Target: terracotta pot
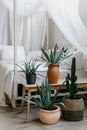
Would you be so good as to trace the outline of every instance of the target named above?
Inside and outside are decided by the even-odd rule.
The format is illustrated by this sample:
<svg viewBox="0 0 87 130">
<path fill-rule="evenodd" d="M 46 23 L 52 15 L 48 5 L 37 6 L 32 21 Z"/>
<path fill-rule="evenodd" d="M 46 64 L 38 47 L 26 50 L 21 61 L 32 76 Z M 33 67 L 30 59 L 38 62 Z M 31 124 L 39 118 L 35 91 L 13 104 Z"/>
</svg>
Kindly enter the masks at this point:
<svg viewBox="0 0 87 130">
<path fill-rule="evenodd" d="M 58 106 L 54 106 L 54 109 L 50 110 L 46 110 L 42 109 L 39 110 L 39 117 L 41 121 L 42 122 L 46 124 L 55 124 L 57 121 L 58 123 L 58 121 L 60 118 L 61 112 L 60 111 L 60 107 Z"/>
<path fill-rule="evenodd" d="M 49 63 L 47 72 L 48 82 L 51 84 L 57 84 L 58 83 L 59 75 L 59 65 L 57 64 L 50 64 Z"/>
<path fill-rule="evenodd" d="M 80 97 L 75 99 L 69 99 L 68 97 L 64 97 L 63 100 L 63 104 L 64 102 L 65 107 L 63 107 L 62 113 L 65 120 L 72 121 L 79 121 L 83 119 L 84 109 L 84 103 L 83 98 Z"/>
</svg>

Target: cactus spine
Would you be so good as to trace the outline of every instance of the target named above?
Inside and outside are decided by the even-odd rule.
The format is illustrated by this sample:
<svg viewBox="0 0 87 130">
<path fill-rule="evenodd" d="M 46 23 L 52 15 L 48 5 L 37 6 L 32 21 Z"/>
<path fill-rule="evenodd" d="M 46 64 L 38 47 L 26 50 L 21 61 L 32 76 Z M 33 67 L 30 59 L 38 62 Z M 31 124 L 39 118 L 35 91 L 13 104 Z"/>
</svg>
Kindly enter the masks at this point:
<svg viewBox="0 0 87 130">
<path fill-rule="evenodd" d="M 72 60 L 71 69 L 71 74 L 68 73 L 66 77 L 66 85 L 68 92 L 69 90 L 70 95 L 70 99 L 74 99 L 75 97 L 75 95 L 78 91 L 77 82 L 76 84 L 77 79 L 76 72 L 76 60 L 75 56 Z"/>
</svg>

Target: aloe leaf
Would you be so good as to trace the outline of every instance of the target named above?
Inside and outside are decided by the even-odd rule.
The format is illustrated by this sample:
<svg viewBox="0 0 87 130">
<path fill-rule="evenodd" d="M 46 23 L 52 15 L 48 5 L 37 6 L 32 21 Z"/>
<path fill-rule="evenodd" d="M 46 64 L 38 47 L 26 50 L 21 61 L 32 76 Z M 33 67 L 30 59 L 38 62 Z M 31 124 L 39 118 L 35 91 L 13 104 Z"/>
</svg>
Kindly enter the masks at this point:
<svg viewBox="0 0 87 130">
<path fill-rule="evenodd" d="M 53 105 L 54 104 L 57 97 L 58 92 L 57 91 L 54 97 L 53 97 L 51 101 L 51 105 Z"/>
<path fill-rule="evenodd" d="M 54 48 L 54 56 L 55 58 L 56 54 L 58 48 L 57 43 Z"/>
<path fill-rule="evenodd" d="M 32 97 L 32 101 L 35 103 L 36 103 L 37 106 L 41 108 L 43 108 L 43 104 L 41 103 L 39 99 Z"/>
<path fill-rule="evenodd" d="M 40 95 L 41 91 L 40 86 L 39 88 L 37 85 L 37 90 L 39 93 Z"/>
<path fill-rule="evenodd" d="M 45 57 L 46 57 L 47 61 L 51 62 L 50 61 L 50 59 L 48 50 L 46 50 L 42 48 L 41 50 Z"/>
<path fill-rule="evenodd" d="M 56 64 L 58 61 L 60 62 L 61 55 L 63 54 L 63 50 L 61 49 L 59 50 L 58 50 L 57 54 L 57 58 L 55 60 Z"/>
<path fill-rule="evenodd" d="M 17 65 L 24 73 L 25 71 L 25 69 L 19 65 Z"/>
<path fill-rule="evenodd" d="M 68 55 L 67 55 L 62 58 L 61 58 L 60 62 L 66 59 L 72 55 L 72 53 Z"/>
<path fill-rule="evenodd" d="M 41 64 L 39 64 L 34 68 L 35 72 L 37 69 Z"/>
<path fill-rule="evenodd" d="M 50 58 L 50 63 L 52 63 L 52 50 L 50 50 L 50 56 L 49 54 Z"/>
</svg>

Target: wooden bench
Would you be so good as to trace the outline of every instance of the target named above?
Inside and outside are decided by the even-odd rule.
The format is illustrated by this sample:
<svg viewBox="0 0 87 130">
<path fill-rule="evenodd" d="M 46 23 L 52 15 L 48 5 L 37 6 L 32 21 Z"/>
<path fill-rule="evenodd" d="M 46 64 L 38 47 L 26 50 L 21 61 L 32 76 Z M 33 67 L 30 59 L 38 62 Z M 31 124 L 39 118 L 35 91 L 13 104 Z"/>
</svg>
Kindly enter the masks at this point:
<svg viewBox="0 0 87 130">
<path fill-rule="evenodd" d="M 26 94 L 26 90 L 28 93 L 28 98 L 27 107 L 27 111 L 26 116 L 27 120 L 29 120 L 29 116 L 30 106 L 30 102 L 31 94 L 32 92 L 36 92 L 37 91 L 36 84 L 29 84 L 31 85 L 27 84 L 23 84 L 23 87 L 22 98 L 21 111 L 25 110 L 24 109 L 24 101 Z M 56 90 L 60 88 L 61 86 L 61 89 L 66 89 L 66 85 L 64 84 L 63 83 L 64 79 L 60 79 L 58 83 L 59 84 L 52 84 L 52 90 Z M 86 88 L 87 88 L 87 78 L 79 78 L 77 82 L 78 82 L 78 88 L 83 88 L 81 89 Z M 87 92 L 87 91 L 83 91 L 85 92 L 78 92 L 78 94 L 86 94 Z"/>
</svg>

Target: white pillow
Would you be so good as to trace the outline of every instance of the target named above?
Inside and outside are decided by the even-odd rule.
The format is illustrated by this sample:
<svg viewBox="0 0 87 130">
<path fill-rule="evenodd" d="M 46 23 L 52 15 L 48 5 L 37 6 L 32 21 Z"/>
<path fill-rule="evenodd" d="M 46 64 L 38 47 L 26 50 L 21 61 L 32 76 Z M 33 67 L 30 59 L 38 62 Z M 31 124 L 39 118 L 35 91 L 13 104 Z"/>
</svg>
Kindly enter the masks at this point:
<svg viewBox="0 0 87 130">
<path fill-rule="evenodd" d="M 41 50 L 37 50 L 39 51 L 33 51 L 29 52 L 27 57 L 26 58 L 27 60 L 32 58 L 32 59 L 36 60 L 34 59 L 41 60 L 41 53 L 42 55 Z"/>
<path fill-rule="evenodd" d="M 81 53 L 79 50 L 75 50 L 71 56 L 63 61 L 61 64 L 63 67 L 63 65 L 68 67 L 67 68 L 67 69 L 71 69 L 71 65 L 72 59 L 74 56 L 76 59 L 76 69 L 80 69 L 84 68 L 84 63 L 82 51 Z"/>
<path fill-rule="evenodd" d="M 14 58 L 14 46 L 6 45 L 0 45 L 0 60 L 13 60 Z M 17 60 L 20 61 L 24 60 L 26 56 L 25 54 L 24 47 L 22 46 L 17 46 Z"/>
</svg>

